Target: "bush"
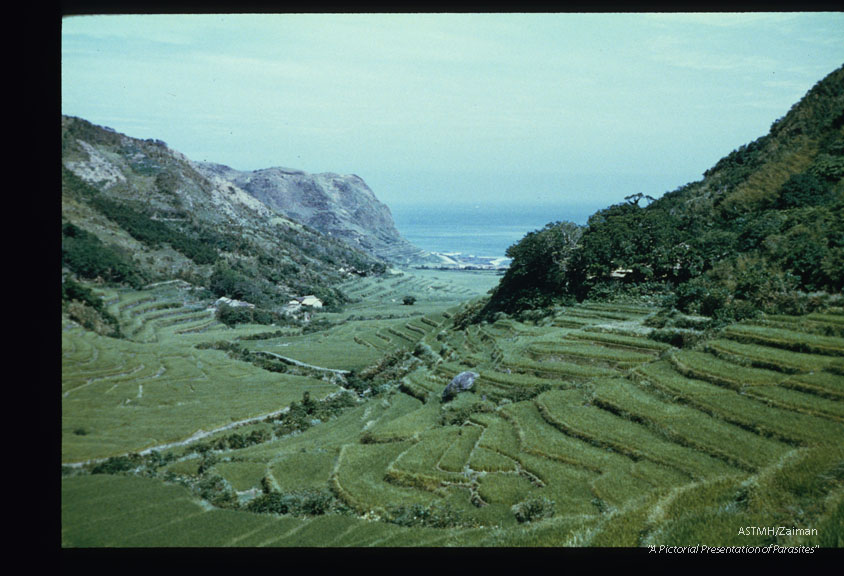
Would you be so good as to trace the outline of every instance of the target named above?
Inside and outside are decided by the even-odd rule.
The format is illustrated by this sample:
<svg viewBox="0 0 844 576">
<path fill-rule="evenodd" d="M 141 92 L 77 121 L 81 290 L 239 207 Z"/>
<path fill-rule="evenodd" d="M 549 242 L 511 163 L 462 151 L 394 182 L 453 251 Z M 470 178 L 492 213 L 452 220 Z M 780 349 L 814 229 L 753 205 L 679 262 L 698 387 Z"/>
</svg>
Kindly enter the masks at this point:
<svg viewBox="0 0 844 576">
<path fill-rule="evenodd" d="M 451 407 L 443 409 L 440 418 L 440 423 L 445 426 L 452 425 L 463 425 L 473 414 L 480 413 L 492 413 L 495 409 L 491 403 L 486 401 L 477 401 L 455 408 Z"/>
<path fill-rule="evenodd" d="M 546 307 L 569 292 L 570 279 L 567 273 L 570 259 L 583 233 L 583 228 L 571 222 L 554 222 L 546 225 L 543 229 L 528 233 L 524 238 L 507 249 L 506 254 L 513 261 L 489 299 L 476 316 L 478 320 L 494 318 L 497 312 L 513 313 L 522 310 Z"/>
<path fill-rule="evenodd" d="M 290 508 L 291 500 L 282 494 L 277 492 L 269 492 L 262 495 L 253 500 L 246 506 L 246 510 L 254 513 L 275 514 L 287 514 Z"/>
<path fill-rule="evenodd" d="M 790 208 L 817 205 L 824 201 L 826 194 L 826 186 L 816 177 L 810 173 L 805 173 L 792 176 L 782 187 L 779 192 L 777 203 L 777 208 Z"/>
<path fill-rule="evenodd" d="M 237 497 L 225 479 L 218 475 L 213 473 L 199 480 L 195 488 L 198 492 L 201 498 L 208 501 L 213 505 L 223 508 L 236 508 L 238 505 Z"/>
<path fill-rule="evenodd" d="M 667 328 L 665 329 L 657 329 L 650 332 L 648 336 L 652 340 L 669 344 L 674 347 L 681 348 L 687 348 L 692 346 L 698 342 L 704 337 L 704 333 L 695 330 L 678 328 L 674 329 Z"/>
<path fill-rule="evenodd" d="M 458 513 L 445 505 L 433 503 L 427 506 L 416 504 L 408 506 L 394 506 L 388 509 L 389 521 L 400 526 L 410 527 L 417 526 L 423 526 L 437 528 L 447 528 L 460 527 L 464 525 Z"/>
<path fill-rule="evenodd" d="M 268 310 L 260 308 L 252 308 L 245 306 L 231 306 L 221 302 L 217 310 L 216 315 L 218 320 L 230 327 L 240 324 L 249 323 L 267 325 L 273 324 L 277 320 L 278 315 Z"/>
<path fill-rule="evenodd" d="M 106 336 L 121 337 L 119 321 L 105 309 L 101 299 L 94 294 L 90 289 L 70 279 L 66 279 L 62 285 L 62 301 L 66 304 L 64 308 L 69 316 L 85 328 Z"/>
<path fill-rule="evenodd" d="M 519 503 L 515 505 L 511 508 L 516 518 L 519 523 L 526 523 L 545 518 L 549 518 L 554 515 L 554 502 L 545 497 L 539 498 L 532 498 Z"/>
<path fill-rule="evenodd" d="M 313 516 L 325 514 L 337 505 L 335 498 L 328 490 L 307 490 L 298 492 L 282 493 L 271 491 L 263 494 L 250 502 L 246 507 L 247 511 L 258 513 L 303 516 Z"/>
<path fill-rule="evenodd" d="M 91 471 L 92 474 L 115 474 L 132 470 L 142 464 L 142 460 L 140 456 L 136 454 L 131 454 L 127 456 L 112 457 L 94 466 Z"/>
</svg>

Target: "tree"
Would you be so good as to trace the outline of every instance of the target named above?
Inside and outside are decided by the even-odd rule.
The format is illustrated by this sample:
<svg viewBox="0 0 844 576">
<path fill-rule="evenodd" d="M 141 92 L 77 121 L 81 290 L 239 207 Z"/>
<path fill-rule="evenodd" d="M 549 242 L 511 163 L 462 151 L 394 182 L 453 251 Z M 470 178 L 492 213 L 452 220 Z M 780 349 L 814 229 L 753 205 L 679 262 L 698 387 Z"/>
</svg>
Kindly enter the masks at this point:
<svg viewBox="0 0 844 576">
<path fill-rule="evenodd" d="M 566 274 L 569 260 L 583 233 L 583 228 L 571 222 L 557 222 L 548 224 L 542 229 L 528 233 L 522 240 L 507 249 L 506 254 L 513 261 L 487 304 L 479 314 L 483 318 L 498 312 L 514 313 L 521 310 L 538 308 L 551 303 L 554 299 L 569 293 L 568 279 Z"/>
<path fill-rule="evenodd" d="M 411 305 L 415 304 L 416 300 L 417 299 L 413 296 L 409 295 L 404 297 L 402 301 L 404 305 Z"/>
</svg>

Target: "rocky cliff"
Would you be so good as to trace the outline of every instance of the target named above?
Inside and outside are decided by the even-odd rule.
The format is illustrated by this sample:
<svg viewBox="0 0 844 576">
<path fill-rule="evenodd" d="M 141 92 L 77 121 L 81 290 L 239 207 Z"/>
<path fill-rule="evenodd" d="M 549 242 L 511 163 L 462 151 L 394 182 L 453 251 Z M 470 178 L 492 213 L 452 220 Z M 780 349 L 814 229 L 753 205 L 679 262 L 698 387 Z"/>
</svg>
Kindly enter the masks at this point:
<svg viewBox="0 0 844 576">
<path fill-rule="evenodd" d="M 406 264 L 437 263 L 438 259 L 413 245 L 402 237 L 396 228 L 389 208 L 379 201 L 363 179 L 356 175 L 340 175 L 332 173 L 311 174 L 300 170 L 276 167 L 248 172 L 236 170 L 220 164 L 194 163 L 198 170 L 208 178 L 222 180 L 249 194 L 273 210 L 322 233 L 343 241 L 353 247 L 393 263 Z"/>
</svg>

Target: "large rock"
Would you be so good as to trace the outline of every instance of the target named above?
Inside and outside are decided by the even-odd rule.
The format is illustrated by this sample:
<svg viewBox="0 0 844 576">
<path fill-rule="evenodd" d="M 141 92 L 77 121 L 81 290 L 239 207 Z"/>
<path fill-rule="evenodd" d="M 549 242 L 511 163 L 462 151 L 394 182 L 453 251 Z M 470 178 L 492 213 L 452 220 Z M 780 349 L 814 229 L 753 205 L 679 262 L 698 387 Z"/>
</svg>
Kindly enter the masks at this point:
<svg viewBox="0 0 844 576">
<path fill-rule="evenodd" d="M 471 389 L 475 380 L 480 375 L 470 371 L 464 371 L 455 376 L 449 384 L 444 388 L 442 395 L 442 400 L 447 401 L 455 397 L 461 392 Z"/>
</svg>

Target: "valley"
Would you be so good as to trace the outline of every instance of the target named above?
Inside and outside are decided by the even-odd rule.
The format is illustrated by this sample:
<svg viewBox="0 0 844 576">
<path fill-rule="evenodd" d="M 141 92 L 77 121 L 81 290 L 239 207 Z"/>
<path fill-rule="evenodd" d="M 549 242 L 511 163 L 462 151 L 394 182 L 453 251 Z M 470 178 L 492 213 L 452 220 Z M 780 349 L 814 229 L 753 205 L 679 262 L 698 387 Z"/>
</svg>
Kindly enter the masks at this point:
<svg viewBox="0 0 844 576">
<path fill-rule="evenodd" d="M 459 328 L 460 303 L 479 298 L 498 281 L 492 273 L 406 270 L 381 278 L 354 278 L 342 285 L 352 301 L 342 312 L 317 313 L 320 330 L 240 324 L 232 329 L 219 322 L 185 284 L 168 284 L 144 290 L 100 289 L 99 295 L 121 324 L 125 339 L 105 338 L 64 321 L 62 333 L 62 543 L 66 546 L 588 546 L 816 544 L 840 546 L 842 439 L 844 435 L 844 309 L 802 317 L 779 316 L 734 324 L 682 350 L 652 338 L 657 308 L 646 301 L 568 305 L 537 321 L 510 318 Z M 787 537 L 739 536 L 733 526 L 813 526 L 817 533 Z M 466 369 L 480 374 L 473 389 L 446 403 L 439 396 L 452 377 Z M 331 372 L 289 364 L 261 364 L 262 352 L 272 352 Z M 417 296 L 413 306 L 401 303 L 407 293 Z M 691 325 L 703 319 L 690 317 L 680 324 Z"/>
<path fill-rule="evenodd" d="M 505 257 L 459 258 L 420 249 L 399 235 L 389 211 L 358 176 L 277 168 L 248 172 L 191 160 L 158 140 L 139 140 L 74 117 L 62 116 L 61 488 L 62 547 L 538 547 L 761 546 L 841 548 L 844 540 L 844 67 L 816 84 L 767 134 L 725 156 L 699 179 L 656 199 L 639 192 L 593 214 L 585 225 L 553 221 L 507 248 Z M 453 382 L 472 382 L 457 393 Z"/>
</svg>

